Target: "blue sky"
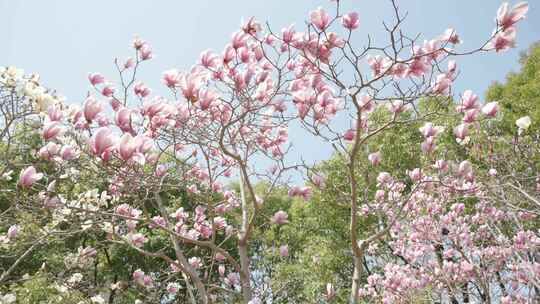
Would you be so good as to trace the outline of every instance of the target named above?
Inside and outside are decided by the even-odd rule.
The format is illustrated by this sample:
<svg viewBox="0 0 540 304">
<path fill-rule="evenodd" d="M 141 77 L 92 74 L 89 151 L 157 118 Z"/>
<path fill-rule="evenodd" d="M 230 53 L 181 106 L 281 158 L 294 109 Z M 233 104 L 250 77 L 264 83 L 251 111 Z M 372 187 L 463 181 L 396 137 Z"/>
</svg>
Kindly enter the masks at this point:
<svg viewBox="0 0 540 304">
<path fill-rule="evenodd" d="M 331 3 L 326 0 L 233 0 L 225 1 L 213 0 L 181 1 L 97 0 L 89 1 L 33 0 L 0 0 L 0 35 L 2 39 L 0 50 L 0 65 L 14 65 L 28 72 L 38 72 L 47 87 L 55 88 L 72 102 L 77 103 L 83 100 L 89 87 L 86 76 L 89 72 L 101 72 L 111 78 L 115 76 L 112 63 L 114 57 L 125 58 L 131 54 L 129 47 L 135 33 L 151 43 L 156 58 L 144 66 L 140 77 L 155 90 L 162 87 L 160 79 L 162 71 L 172 68 L 188 69 L 197 59 L 201 51 L 209 48 L 220 51 L 230 38 L 230 34 L 239 27 L 241 19 L 253 16 L 260 20 L 268 20 L 276 31 L 291 23 L 302 24 L 307 20 L 308 12 L 318 6 L 331 7 Z M 493 29 L 496 11 L 502 0 L 398 0 L 401 9 L 409 14 L 404 29 L 410 34 L 421 33 L 428 39 L 439 35 L 448 27 L 454 27 L 464 40 L 463 49 L 471 48 L 487 38 Z M 530 1 L 530 10 L 527 19 L 518 25 L 518 47 L 502 54 L 489 53 L 460 59 L 458 63 L 462 73 L 456 84 L 457 91 L 471 89 L 481 94 L 493 80 L 503 80 L 507 72 L 518 69 L 519 53 L 540 38 L 540 1 Z M 341 0 L 345 9 L 359 12 L 362 24 L 356 34 L 360 39 L 371 33 L 378 41 L 382 36 L 382 20 L 391 20 L 390 0 Z M 298 152 L 308 159 L 321 159 L 328 156 L 330 150 L 300 148 Z"/>
</svg>

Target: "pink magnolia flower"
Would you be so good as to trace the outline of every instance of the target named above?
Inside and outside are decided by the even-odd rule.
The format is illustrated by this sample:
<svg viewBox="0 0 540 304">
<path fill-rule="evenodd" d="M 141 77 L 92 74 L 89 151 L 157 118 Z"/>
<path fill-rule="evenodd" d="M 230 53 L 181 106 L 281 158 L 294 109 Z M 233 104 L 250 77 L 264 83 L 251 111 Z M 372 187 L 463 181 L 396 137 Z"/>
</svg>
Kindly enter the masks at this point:
<svg viewBox="0 0 540 304">
<path fill-rule="evenodd" d="M 425 153 L 430 153 L 434 151 L 436 147 L 435 141 L 435 137 L 433 136 L 425 138 L 421 145 L 421 150 Z"/>
<path fill-rule="evenodd" d="M 128 236 L 128 240 L 136 247 L 142 247 L 148 240 L 143 234 L 139 233 L 134 233 L 136 234 L 129 234 Z"/>
<path fill-rule="evenodd" d="M 131 159 L 137 148 L 137 144 L 133 138 L 129 133 L 125 133 L 121 138 L 118 144 L 118 152 L 121 158 L 126 161 L 130 159 Z"/>
<path fill-rule="evenodd" d="M 147 87 L 144 83 L 140 82 L 138 82 L 134 87 L 134 92 L 138 97 L 142 98 L 146 97 L 151 94 L 151 89 Z"/>
<path fill-rule="evenodd" d="M 115 209 L 115 213 L 116 213 L 123 216 L 131 216 L 131 207 L 127 204 L 119 204 Z"/>
<path fill-rule="evenodd" d="M 395 100 L 389 103 L 388 104 L 388 109 L 393 113 L 396 115 L 397 115 L 407 110 L 407 106 L 403 100 Z"/>
<path fill-rule="evenodd" d="M 105 152 L 113 147 L 115 143 L 112 132 L 108 127 L 103 127 L 98 129 L 90 140 L 90 144 L 92 151 L 95 155 L 101 155 Z"/>
<path fill-rule="evenodd" d="M 446 30 L 440 39 L 441 41 L 450 43 L 451 44 L 457 44 L 461 43 L 461 41 L 457 33 L 454 28 L 450 28 Z"/>
<path fill-rule="evenodd" d="M 166 227 L 167 225 L 166 221 L 163 217 L 159 216 L 153 216 L 149 225 L 149 229 L 150 228 Z"/>
<path fill-rule="evenodd" d="M 99 113 L 103 111 L 103 107 L 102 103 L 91 96 L 89 96 L 85 101 L 83 108 L 83 113 L 85 118 L 88 122 L 92 122 L 96 117 Z"/>
<path fill-rule="evenodd" d="M 172 282 L 168 284 L 166 288 L 167 292 L 168 293 L 172 295 L 176 294 L 179 290 L 180 289 L 180 285 L 179 284 L 175 282 Z"/>
<path fill-rule="evenodd" d="M 60 199 L 57 197 L 46 197 L 43 202 L 43 206 L 46 208 L 50 208 L 52 209 L 57 208 L 60 204 Z"/>
<path fill-rule="evenodd" d="M 294 25 L 290 25 L 290 26 L 281 30 L 282 35 L 282 39 L 285 44 L 288 44 L 292 42 L 294 34 L 295 34 Z"/>
<path fill-rule="evenodd" d="M 262 28 L 259 22 L 256 21 L 254 17 L 250 17 L 246 23 L 242 25 L 242 30 L 247 34 L 255 35 L 256 33 L 261 31 Z"/>
<path fill-rule="evenodd" d="M 156 177 L 162 177 L 166 174 L 168 169 L 166 165 L 162 164 L 157 166 L 155 171 L 154 173 Z"/>
<path fill-rule="evenodd" d="M 470 174 L 472 171 L 473 170 L 472 165 L 468 160 L 464 160 L 466 161 L 462 161 L 458 166 L 458 175 L 463 176 Z"/>
<path fill-rule="evenodd" d="M 390 74 L 396 79 L 398 79 L 406 77 L 408 72 L 408 68 L 407 64 L 403 63 L 395 63 L 391 68 L 390 70 Z"/>
<path fill-rule="evenodd" d="M 311 188 L 311 187 L 306 186 L 301 188 L 300 187 L 298 195 L 304 199 L 306 201 L 308 201 L 312 196 L 313 192 Z"/>
<path fill-rule="evenodd" d="M 353 141 L 356 136 L 356 131 L 353 129 L 348 129 L 343 135 L 344 140 L 349 141 Z"/>
<path fill-rule="evenodd" d="M 383 185 L 392 183 L 393 180 L 391 174 L 387 172 L 380 172 L 377 177 L 377 181 L 379 185 Z"/>
<path fill-rule="evenodd" d="M 68 145 L 66 145 L 62 147 L 60 151 L 60 156 L 62 159 L 67 161 L 70 160 L 77 158 L 78 155 L 77 154 L 74 148 Z"/>
<path fill-rule="evenodd" d="M 109 103 L 113 111 L 117 111 L 122 107 L 122 103 L 118 99 L 114 98 L 110 98 L 109 101 Z"/>
<path fill-rule="evenodd" d="M 151 288 L 155 285 L 154 284 L 152 277 L 149 275 L 144 275 L 142 279 L 142 284 L 144 287 Z"/>
<path fill-rule="evenodd" d="M 32 166 L 31 166 L 22 170 L 20 174 L 19 183 L 21 186 L 26 188 L 31 186 L 34 183 L 42 178 L 43 178 L 43 173 L 37 173 L 36 169 Z"/>
<path fill-rule="evenodd" d="M 48 160 L 49 160 L 53 157 L 59 152 L 60 148 L 60 146 L 55 143 L 51 142 L 48 143 L 38 151 L 38 155 L 42 158 Z"/>
<path fill-rule="evenodd" d="M 225 283 L 229 284 L 231 286 L 235 286 L 239 285 L 240 281 L 240 276 L 238 273 L 234 273 L 232 272 L 230 273 L 229 273 L 225 279 L 224 278 Z"/>
<path fill-rule="evenodd" d="M 374 56 L 368 56 L 367 59 L 367 63 L 370 67 L 372 71 L 372 75 L 375 77 L 381 75 L 391 64 L 391 60 L 385 57 L 379 56 L 381 55 L 378 55 Z"/>
<path fill-rule="evenodd" d="M 352 30 L 358 28 L 359 24 L 359 16 L 357 12 L 351 12 L 344 15 L 343 16 L 341 20 L 343 27 L 347 29 Z"/>
<path fill-rule="evenodd" d="M 218 261 L 221 261 L 222 262 L 226 260 L 226 258 L 222 253 L 218 252 L 216 253 L 214 258 Z"/>
<path fill-rule="evenodd" d="M 463 117 L 462 121 L 465 123 L 471 123 L 475 122 L 478 118 L 478 113 L 479 115 L 480 110 L 476 109 L 469 109 L 471 110 L 467 110 L 463 116 Z"/>
<path fill-rule="evenodd" d="M 106 115 L 98 115 L 96 120 L 98 125 L 101 127 L 109 126 L 112 123 Z"/>
<path fill-rule="evenodd" d="M 326 178 L 322 175 L 316 174 L 314 176 L 313 174 L 312 180 L 315 186 L 316 186 L 320 189 L 326 188 L 325 187 Z"/>
<path fill-rule="evenodd" d="M 216 68 L 218 64 L 219 60 L 219 56 L 215 54 L 211 51 L 209 50 L 205 50 L 207 51 L 202 52 L 200 56 L 200 61 L 201 65 L 207 68 Z"/>
<path fill-rule="evenodd" d="M 377 202 L 382 202 L 384 200 L 386 192 L 384 190 L 380 189 L 378 190 L 377 190 L 374 197 Z"/>
<path fill-rule="evenodd" d="M 436 94 L 447 94 L 449 91 L 450 87 L 452 83 L 452 79 L 449 78 L 447 74 L 439 74 L 441 75 L 437 75 L 436 80 L 432 87 L 432 92 Z"/>
<path fill-rule="evenodd" d="M 429 66 L 426 61 L 425 57 L 420 56 L 413 59 L 409 64 L 408 62 L 408 67 L 406 75 L 408 76 L 410 75 L 418 77 L 420 77 L 425 74 L 428 70 Z"/>
<path fill-rule="evenodd" d="M 48 107 L 47 112 L 47 117 L 48 117 L 50 121 L 58 121 L 62 120 L 63 116 L 63 114 L 60 108 L 54 105 L 52 105 Z"/>
<path fill-rule="evenodd" d="M 448 63 L 448 69 L 447 74 L 449 78 L 453 78 L 457 69 L 457 64 L 455 60 L 449 60 Z"/>
<path fill-rule="evenodd" d="M 498 26 L 505 30 L 509 28 L 520 20 L 524 19 L 529 7 L 527 2 L 521 2 L 517 4 L 510 10 L 509 7 L 509 3 L 505 2 L 502 3 L 497 12 L 496 21 Z"/>
<path fill-rule="evenodd" d="M 479 97 L 470 90 L 467 90 L 463 92 L 461 99 L 461 105 L 458 107 L 458 111 L 461 112 L 472 109 L 478 107 L 477 101 Z"/>
<path fill-rule="evenodd" d="M 220 264 L 218 267 L 218 272 L 221 277 L 223 277 L 225 274 L 226 269 L 224 265 Z"/>
<path fill-rule="evenodd" d="M 246 47 L 242 47 L 238 49 L 238 57 L 242 63 L 248 63 L 250 60 L 251 54 L 248 48 Z"/>
<path fill-rule="evenodd" d="M 368 155 L 368 159 L 372 166 L 378 166 L 380 164 L 381 160 L 381 154 L 378 150 L 378 152 L 371 153 Z"/>
<path fill-rule="evenodd" d="M 515 47 L 516 33 L 515 28 L 511 27 L 507 29 L 494 35 L 491 39 L 487 46 L 489 49 L 493 49 L 497 52 L 504 51 L 509 49 Z"/>
<path fill-rule="evenodd" d="M 426 122 L 419 130 L 425 138 L 436 136 L 442 132 L 444 131 L 444 127 L 440 126 L 435 126 L 430 122 Z"/>
<path fill-rule="evenodd" d="M 122 106 L 116 111 L 115 116 L 115 124 L 124 132 L 131 132 L 133 131 L 132 126 L 132 114 L 131 110 L 127 108 Z"/>
<path fill-rule="evenodd" d="M 242 47 L 246 46 L 246 43 L 249 36 L 244 32 L 242 31 L 238 31 L 232 34 L 231 43 L 233 49 L 237 50 Z"/>
<path fill-rule="evenodd" d="M 129 59 L 128 57 L 124 63 L 124 69 L 129 69 L 135 66 L 135 61 L 134 59 L 130 57 Z"/>
<path fill-rule="evenodd" d="M 323 30 L 328 26 L 330 21 L 330 17 L 328 13 L 321 7 L 320 7 L 315 10 L 310 12 L 310 19 L 312 24 L 316 26 L 319 30 Z"/>
<path fill-rule="evenodd" d="M 360 105 L 361 110 L 367 113 L 373 111 L 374 107 L 375 107 L 374 102 L 372 97 L 368 95 L 362 95 L 360 98 L 359 107 Z"/>
<path fill-rule="evenodd" d="M 139 49 L 141 61 L 142 60 L 149 60 L 153 58 L 153 55 L 151 47 L 146 43 Z"/>
<path fill-rule="evenodd" d="M 7 237 L 11 240 L 15 239 L 17 236 L 20 230 L 20 227 L 17 225 L 14 225 L 10 226 L 7 232 Z"/>
<path fill-rule="evenodd" d="M 421 49 L 422 54 L 423 52 L 423 57 L 429 60 L 435 60 L 440 56 L 443 54 L 441 50 L 441 41 L 440 41 L 436 39 L 431 39 L 433 40 L 424 41 L 424 43 Z"/>
<path fill-rule="evenodd" d="M 133 47 L 137 50 L 140 50 L 146 43 L 145 41 L 136 36 L 135 37 L 132 43 Z"/>
<path fill-rule="evenodd" d="M 219 216 L 213 218 L 214 225 L 215 225 L 217 229 L 222 229 L 226 227 L 227 225 L 227 223 L 226 218 Z"/>
<path fill-rule="evenodd" d="M 87 247 L 83 248 L 79 247 L 80 251 L 79 252 L 79 256 L 84 258 L 95 257 L 97 253 L 97 251 L 95 248 L 91 247 Z"/>
<path fill-rule="evenodd" d="M 491 102 L 484 105 L 481 110 L 483 114 L 484 114 L 489 117 L 495 117 L 497 114 L 499 110 L 499 107 L 497 102 Z"/>
<path fill-rule="evenodd" d="M 190 74 L 184 74 L 180 75 L 180 80 L 179 85 L 185 98 L 192 102 L 196 102 L 198 98 L 198 93 L 202 85 L 202 80 L 199 74 L 188 73 Z"/>
<path fill-rule="evenodd" d="M 413 181 L 417 182 L 421 180 L 422 178 L 422 173 L 420 168 L 416 168 L 409 172 L 409 176 Z"/>
<path fill-rule="evenodd" d="M 201 258 L 197 257 L 192 257 L 188 259 L 188 262 L 191 266 L 192 267 L 196 269 L 197 269 L 203 266 Z"/>
<path fill-rule="evenodd" d="M 178 71 L 179 70 L 173 69 L 169 70 L 168 70 L 163 73 L 163 82 L 167 87 L 172 88 L 176 87 L 179 84 L 180 80 L 180 75 Z"/>
<path fill-rule="evenodd" d="M 142 281 L 145 275 L 144 271 L 140 270 L 142 269 L 138 269 L 133 272 L 132 277 L 134 280 L 135 281 L 140 284 Z"/>
<path fill-rule="evenodd" d="M 112 84 L 108 83 L 109 84 L 105 84 L 101 90 L 101 93 L 103 96 L 110 97 L 114 94 L 115 90 L 114 86 Z"/>
<path fill-rule="evenodd" d="M 275 213 L 271 219 L 271 222 L 275 224 L 280 225 L 288 223 L 288 214 L 284 211 L 280 210 Z"/>
<path fill-rule="evenodd" d="M 45 140 L 49 140 L 54 138 L 59 134 L 61 133 L 62 129 L 59 123 L 55 121 L 47 123 L 46 123 L 43 129 L 43 137 Z"/>
<path fill-rule="evenodd" d="M 463 123 L 454 128 L 454 134 L 456 137 L 457 138 L 461 140 L 466 139 L 464 138 L 468 136 L 468 124 Z"/>
<path fill-rule="evenodd" d="M 287 245 L 282 245 L 281 247 L 280 245 L 279 252 L 280 256 L 284 258 L 289 256 L 289 249 Z"/>
<path fill-rule="evenodd" d="M 434 165 L 434 167 L 442 173 L 446 173 L 448 171 L 449 167 L 448 162 L 444 160 L 437 160 Z"/>
<path fill-rule="evenodd" d="M 342 38 L 337 34 L 333 32 L 329 32 L 331 33 L 327 33 L 327 38 L 326 42 L 330 48 L 334 48 L 335 47 L 339 48 L 343 48 L 345 44 L 345 40 Z"/>
<path fill-rule="evenodd" d="M 198 104 L 202 111 L 206 110 L 211 107 L 218 98 L 218 94 L 214 92 L 211 90 L 205 89 L 203 89 L 199 91 L 198 97 Z"/>
<path fill-rule="evenodd" d="M 98 73 L 92 73 L 88 75 L 88 78 L 92 86 L 94 86 L 98 84 L 103 83 L 105 79 L 104 76 Z"/>
</svg>

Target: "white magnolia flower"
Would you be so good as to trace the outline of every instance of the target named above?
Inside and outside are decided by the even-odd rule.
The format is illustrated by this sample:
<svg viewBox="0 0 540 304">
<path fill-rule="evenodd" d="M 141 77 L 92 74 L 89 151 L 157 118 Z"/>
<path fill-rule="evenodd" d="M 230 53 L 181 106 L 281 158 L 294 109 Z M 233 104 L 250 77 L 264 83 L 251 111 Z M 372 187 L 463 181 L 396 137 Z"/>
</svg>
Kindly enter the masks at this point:
<svg viewBox="0 0 540 304">
<path fill-rule="evenodd" d="M 11 176 L 13 172 L 13 170 L 10 170 L 8 171 L 3 174 L 2 175 L 2 179 L 8 181 L 12 180 L 12 176 Z"/>
<path fill-rule="evenodd" d="M 83 278 L 83 275 L 80 273 L 75 273 L 70 277 L 71 278 L 67 281 L 72 284 L 77 284 L 81 282 Z"/>
<path fill-rule="evenodd" d="M 463 139 L 456 138 L 456 142 L 460 145 L 466 145 L 470 142 L 471 138 L 468 136 Z"/>
<path fill-rule="evenodd" d="M 64 285 L 56 285 L 55 288 L 58 292 L 63 293 L 69 292 L 68 291 L 68 287 Z"/>
<path fill-rule="evenodd" d="M 92 303 L 103 304 L 107 303 L 106 302 L 104 298 L 100 295 L 98 295 L 91 297 L 91 299 Z"/>
<path fill-rule="evenodd" d="M 9 293 L 9 294 L 4 295 L 0 297 L 0 303 L 4 304 L 8 304 L 15 303 L 16 299 L 16 296 L 13 294 Z"/>
<path fill-rule="evenodd" d="M 516 120 L 515 124 L 517 125 L 520 131 L 528 129 L 531 124 L 531 120 L 529 116 L 525 116 Z"/>
</svg>

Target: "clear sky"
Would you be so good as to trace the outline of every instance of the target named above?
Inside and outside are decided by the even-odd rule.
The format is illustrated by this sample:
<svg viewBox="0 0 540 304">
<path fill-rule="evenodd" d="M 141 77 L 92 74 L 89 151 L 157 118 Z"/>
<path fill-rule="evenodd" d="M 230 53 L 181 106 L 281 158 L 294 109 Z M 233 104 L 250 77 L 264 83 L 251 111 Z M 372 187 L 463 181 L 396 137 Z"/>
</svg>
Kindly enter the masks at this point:
<svg viewBox="0 0 540 304">
<path fill-rule="evenodd" d="M 135 33 L 148 41 L 153 47 L 155 58 L 143 67 L 142 79 L 156 91 L 163 87 L 160 83 L 161 73 L 170 68 L 187 69 L 197 60 L 201 51 L 209 48 L 220 52 L 229 39 L 232 32 L 238 29 L 241 19 L 253 16 L 260 20 L 268 20 L 276 31 L 291 23 L 302 24 L 307 20 L 308 12 L 318 6 L 328 7 L 333 5 L 326 0 L 207 0 L 177 1 L 101 0 L 84 1 L 62 0 L 0 0 L 0 65 L 14 65 L 28 72 L 38 72 L 46 86 L 54 88 L 67 97 L 69 102 L 82 102 L 89 88 L 86 76 L 90 72 L 100 72 L 113 79 L 114 75 L 112 61 L 114 57 L 124 58 L 132 54 L 129 47 Z M 421 33 L 428 39 L 438 36 L 448 27 L 454 27 L 464 40 L 463 49 L 475 47 L 489 36 L 494 27 L 494 18 L 501 0 L 398 0 L 401 9 L 408 12 L 408 18 L 403 28 L 410 34 Z M 457 91 L 472 89 L 481 95 L 492 80 L 503 80 L 507 72 L 518 69 L 519 53 L 535 41 L 540 40 L 540 0 L 531 0 L 528 18 L 518 25 L 518 48 L 497 55 L 492 53 L 460 59 L 458 63 L 462 73 L 456 84 Z M 390 0 L 341 0 L 345 9 L 360 12 L 361 25 L 356 34 L 360 38 L 370 33 L 378 40 L 382 35 L 382 20 L 388 20 L 391 16 Z M 300 147 L 299 152 L 308 160 L 327 158 L 329 150 Z"/>
</svg>

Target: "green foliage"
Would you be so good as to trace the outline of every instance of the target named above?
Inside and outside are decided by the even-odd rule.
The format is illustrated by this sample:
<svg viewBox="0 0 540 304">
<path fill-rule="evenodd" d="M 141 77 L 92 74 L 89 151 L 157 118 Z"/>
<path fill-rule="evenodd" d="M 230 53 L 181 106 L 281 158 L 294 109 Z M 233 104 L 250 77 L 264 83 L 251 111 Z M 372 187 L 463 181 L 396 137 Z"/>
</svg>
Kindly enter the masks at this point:
<svg viewBox="0 0 540 304">
<path fill-rule="evenodd" d="M 9 291 L 11 293 L 16 295 L 17 299 L 16 303 L 23 304 L 68 304 L 89 303 L 83 300 L 88 299 L 82 294 L 75 290 L 71 290 L 67 288 L 63 288 L 55 284 L 54 280 L 45 274 L 40 272 L 30 276 L 21 284 Z"/>
<path fill-rule="evenodd" d="M 516 132 L 515 120 L 526 115 L 530 116 L 532 123 L 529 130 L 538 130 L 540 124 L 540 41 L 529 47 L 528 51 L 522 54 L 520 60 L 521 68 L 519 72 L 512 72 L 507 75 L 505 83 L 494 82 L 487 90 L 485 96 L 487 101 L 498 101 L 504 114 L 502 121 L 501 127 L 506 133 L 513 134 Z"/>
</svg>

